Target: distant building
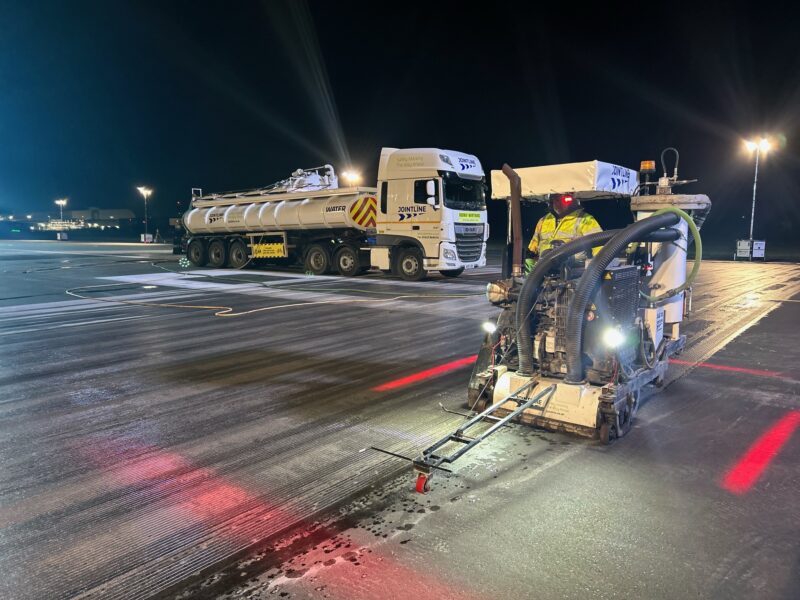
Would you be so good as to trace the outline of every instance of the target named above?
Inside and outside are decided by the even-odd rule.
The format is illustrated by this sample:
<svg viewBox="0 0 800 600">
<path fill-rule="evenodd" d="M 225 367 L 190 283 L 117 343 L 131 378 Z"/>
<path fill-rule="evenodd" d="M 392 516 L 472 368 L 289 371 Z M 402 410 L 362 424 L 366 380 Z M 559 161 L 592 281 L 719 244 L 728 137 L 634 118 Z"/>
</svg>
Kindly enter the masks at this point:
<svg viewBox="0 0 800 600">
<path fill-rule="evenodd" d="M 61 220 L 59 211 L 38 212 L 11 214 L 0 214 L 0 222 L 13 223 L 31 230 L 67 230 L 97 228 L 104 229 L 108 228 L 121 229 L 128 229 L 135 226 L 136 216 L 133 211 L 126 209 L 100 209 L 93 206 L 87 209 L 63 211 L 63 221 Z"/>
<path fill-rule="evenodd" d="M 95 223 L 106 226 L 127 225 L 133 222 L 136 217 L 132 210 L 126 209 L 100 209 L 96 207 L 91 207 L 86 209 L 64 211 L 65 216 L 74 220 L 80 220 L 89 223 Z"/>
</svg>

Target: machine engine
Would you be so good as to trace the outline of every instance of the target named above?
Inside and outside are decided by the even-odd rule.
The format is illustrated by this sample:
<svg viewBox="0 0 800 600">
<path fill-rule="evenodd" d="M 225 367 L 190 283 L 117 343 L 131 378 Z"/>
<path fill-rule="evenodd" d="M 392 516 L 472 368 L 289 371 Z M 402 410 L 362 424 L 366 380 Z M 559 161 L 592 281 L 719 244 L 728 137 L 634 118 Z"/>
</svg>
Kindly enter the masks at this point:
<svg viewBox="0 0 800 600">
<path fill-rule="evenodd" d="M 588 382 L 597 385 L 603 385 L 611 381 L 616 370 L 630 371 L 637 359 L 638 344 L 630 343 L 637 339 L 640 332 L 636 325 L 636 319 L 639 297 L 639 283 L 638 268 L 632 264 L 610 268 L 604 273 L 603 281 L 586 315 L 585 363 Z M 562 377 L 567 371 L 566 355 L 567 311 L 583 268 L 562 268 L 562 275 L 547 277 L 534 310 L 534 363 L 539 373 L 551 377 Z"/>
</svg>

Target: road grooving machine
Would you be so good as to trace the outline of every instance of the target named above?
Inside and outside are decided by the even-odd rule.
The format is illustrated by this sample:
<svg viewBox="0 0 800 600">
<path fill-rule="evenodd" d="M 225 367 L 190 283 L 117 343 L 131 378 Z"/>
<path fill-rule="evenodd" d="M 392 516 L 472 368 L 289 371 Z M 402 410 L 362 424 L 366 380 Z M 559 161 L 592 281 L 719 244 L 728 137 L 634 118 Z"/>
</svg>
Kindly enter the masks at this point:
<svg viewBox="0 0 800 600">
<path fill-rule="evenodd" d="M 699 228 L 712 206 L 707 195 L 673 194 L 672 187 L 692 181 L 678 181 L 678 151 L 670 147 L 660 155 L 664 174 L 651 184 L 648 176 L 655 171 L 655 161 L 642 161 L 643 183 L 636 171 L 597 161 L 512 170 L 508 165 L 492 173 L 492 197 L 507 200 L 509 212 L 507 257 L 504 261 L 504 279 L 487 285 L 487 299 L 501 310 L 496 322 L 483 324 L 486 334 L 468 385 L 468 407 L 477 414 L 464 414 L 469 419 L 457 430 L 434 443 L 413 460 L 417 492 L 426 493 L 432 472 L 443 469 L 512 420 L 554 431 L 564 431 L 609 442 L 628 433 L 639 405 L 640 392 L 645 385 L 663 386 L 669 358 L 681 352 L 686 341 L 679 328 L 691 305 L 691 286 L 699 269 L 702 253 Z M 634 222 L 627 227 L 583 236 L 555 247 L 542 255 L 527 277 L 523 277 L 521 201 L 544 202 L 556 191 L 586 202 L 602 198 L 630 199 Z M 687 248 L 694 242 L 695 251 L 693 267 L 687 277 Z M 666 153 L 675 154 L 674 175 L 667 175 Z"/>
</svg>

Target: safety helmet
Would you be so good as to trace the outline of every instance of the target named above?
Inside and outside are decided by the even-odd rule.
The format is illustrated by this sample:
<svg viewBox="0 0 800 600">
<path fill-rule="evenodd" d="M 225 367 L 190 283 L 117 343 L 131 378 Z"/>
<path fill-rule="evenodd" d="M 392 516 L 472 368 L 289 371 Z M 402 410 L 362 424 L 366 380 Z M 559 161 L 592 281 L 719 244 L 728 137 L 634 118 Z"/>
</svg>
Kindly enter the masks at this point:
<svg viewBox="0 0 800 600">
<path fill-rule="evenodd" d="M 580 202 L 573 194 L 549 194 L 550 209 L 559 217 L 564 216 L 576 210 L 580 207 Z"/>
</svg>

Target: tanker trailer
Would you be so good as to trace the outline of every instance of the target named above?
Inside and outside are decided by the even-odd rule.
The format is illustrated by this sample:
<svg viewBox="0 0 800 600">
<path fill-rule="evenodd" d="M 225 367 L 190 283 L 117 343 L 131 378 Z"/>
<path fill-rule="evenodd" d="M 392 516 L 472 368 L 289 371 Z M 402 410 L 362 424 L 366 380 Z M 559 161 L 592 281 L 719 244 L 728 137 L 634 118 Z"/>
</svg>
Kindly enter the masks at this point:
<svg viewBox="0 0 800 600">
<path fill-rule="evenodd" d="M 486 245 L 489 233 L 486 213 L 484 172 L 477 157 L 449 150 L 384 148 L 381 153 L 377 187 L 339 187 L 339 179 L 331 165 L 296 171 L 288 178 L 266 187 L 243 191 L 204 195 L 197 189 L 190 208 L 183 216 L 189 260 L 196 266 L 243 268 L 250 264 L 302 265 L 306 272 L 317 275 L 333 272 L 352 277 L 375 267 L 408 280 L 421 280 L 433 269 L 449 277 L 458 276 L 466 269 L 484 266 Z"/>
</svg>

